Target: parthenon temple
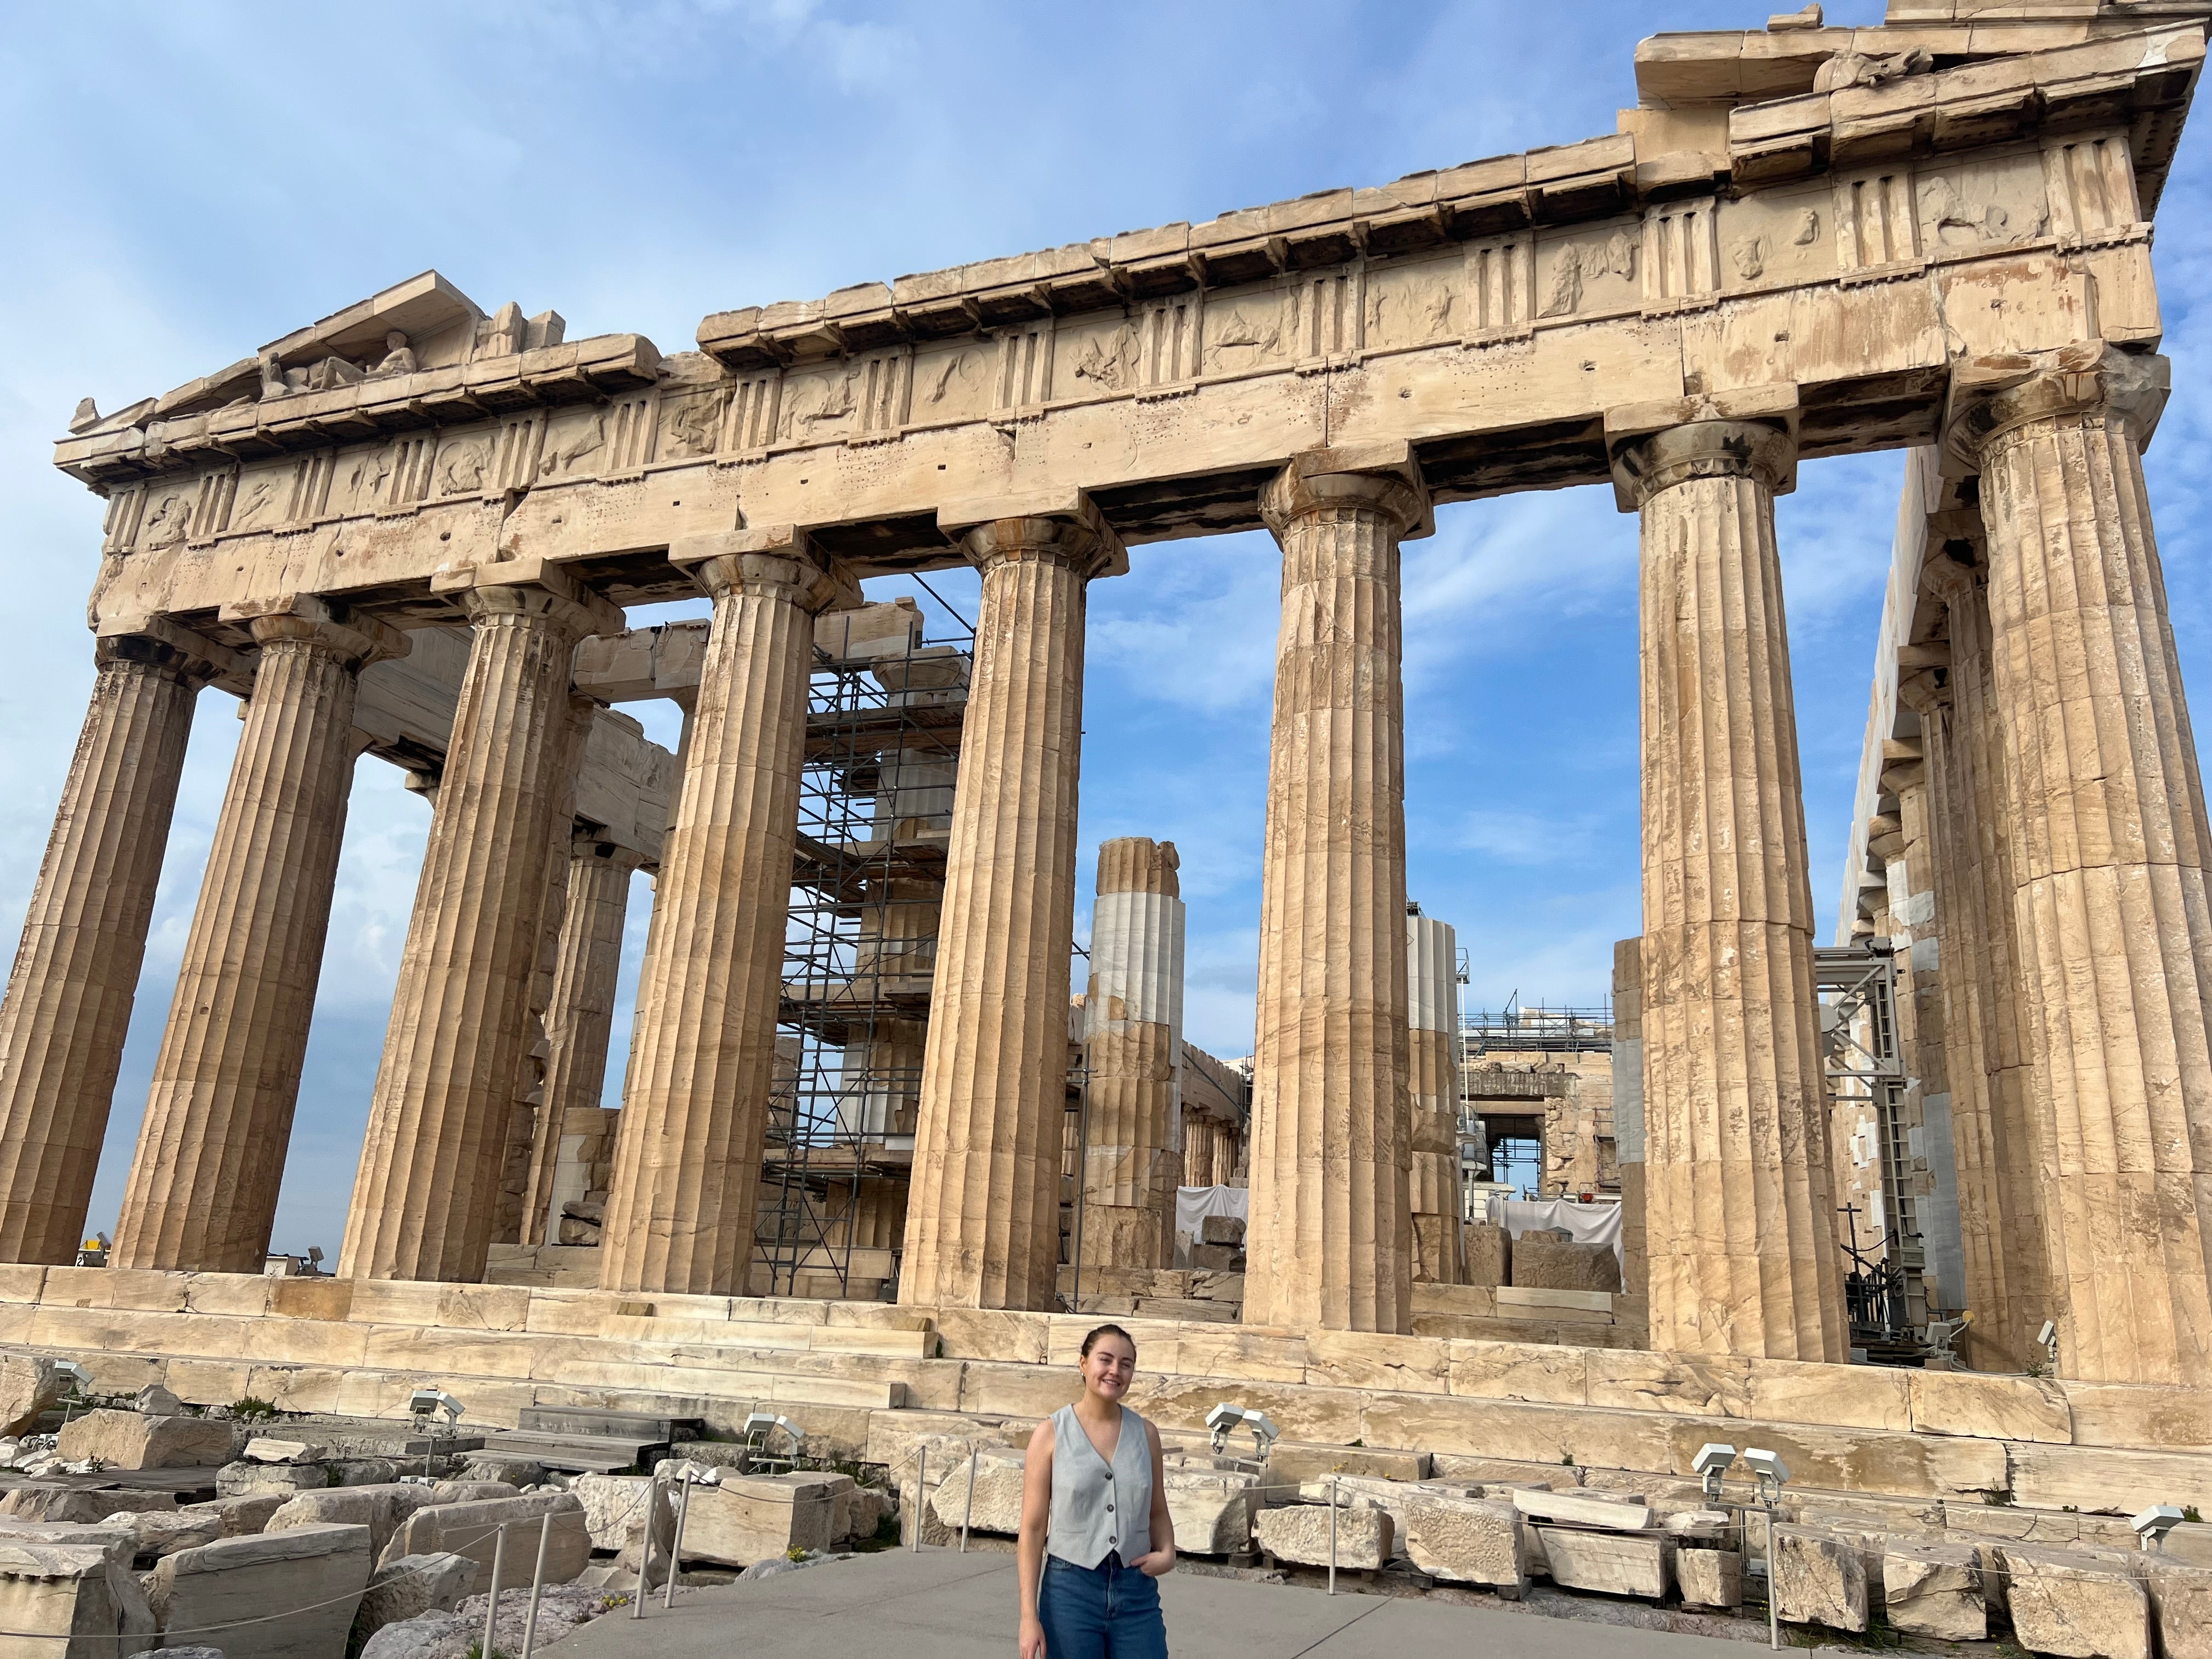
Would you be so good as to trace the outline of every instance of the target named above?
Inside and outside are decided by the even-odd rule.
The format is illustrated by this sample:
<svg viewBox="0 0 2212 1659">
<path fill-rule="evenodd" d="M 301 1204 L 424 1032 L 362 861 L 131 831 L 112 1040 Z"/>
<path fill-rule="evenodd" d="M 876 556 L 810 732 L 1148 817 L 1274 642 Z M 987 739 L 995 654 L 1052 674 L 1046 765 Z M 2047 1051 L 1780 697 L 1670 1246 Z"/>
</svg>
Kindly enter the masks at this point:
<svg viewBox="0 0 2212 1659">
<path fill-rule="evenodd" d="M 1703 1440 L 1786 1446 L 1799 1485 L 1878 1500 L 2080 1514 L 2121 1502 L 2212 1504 L 2211 833 L 2144 480 L 2170 380 L 2150 246 L 2212 10 L 2182 0 L 1892 0 L 1881 27 L 1827 27 L 1815 6 L 1746 31 L 1656 35 L 1634 49 L 1638 100 L 1608 136 L 706 318 L 682 350 L 477 303 L 429 270 L 112 415 L 81 405 L 55 459 L 105 505 L 88 616 L 98 673 L 0 1012 L 0 1343 L 199 1401 L 376 1415 L 434 1377 L 491 1424 L 554 1405 L 714 1417 L 768 1401 L 850 1455 L 960 1420 L 1031 1419 L 1067 1397 L 1073 1340 L 1103 1310 L 1140 1339 L 1139 1407 L 1192 1433 L 1222 1399 L 1262 1407 L 1290 1442 L 1684 1479 Z M 1639 537 L 1642 932 L 1614 954 L 1610 1009 L 1570 1042 L 1537 1020 L 1470 1036 L 1455 959 L 1482 918 L 1427 915 L 1408 888 L 1401 551 L 1462 501 L 1601 484 Z M 1087 593 L 1130 575 L 1130 546 L 1265 527 L 1282 571 L 1250 1053 L 1216 1057 L 1185 1039 L 1183 918 L 1174 845 L 1130 836 L 1078 862 Z M 357 759 L 403 768 L 430 827 L 334 1276 L 264 1274 Z M 1904 482 L 1836 934 L 1817 939 L 1775 503 L 1810 466 L 1895 451 Z M 114 1094 L 190 730 L 234 698 L 243 724 L 106 1261 L 77 1266 Z M 620 945 L 634 872 L 653 892 L 625 1076 L 607 1077 Z M 869 583 L 956 568 L 981 573 L 972 634 L 930 637 L 925 611 Z M 1490 1179 L 1492 1144 L 1543 1141 L 1533 1198 Z M 632 628 L 627 610 L 705 595 L 712 619 Z M 1595 1233 L 1505 1220 L 1508 1201 L 1560 1204 Z M 622 709 L 654 699 L 682 711 L 672 750 Z"/>
</svg>

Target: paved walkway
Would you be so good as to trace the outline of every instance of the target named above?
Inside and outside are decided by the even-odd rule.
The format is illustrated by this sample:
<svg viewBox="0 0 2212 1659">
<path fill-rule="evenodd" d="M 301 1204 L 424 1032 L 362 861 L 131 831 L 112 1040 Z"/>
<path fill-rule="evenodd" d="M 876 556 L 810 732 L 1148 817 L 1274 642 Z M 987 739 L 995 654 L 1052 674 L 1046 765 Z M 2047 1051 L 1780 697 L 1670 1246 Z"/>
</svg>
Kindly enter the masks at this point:
<svg viewBox="0 0 2212 1659">
<path fill-rule="evenodd" d="M 879 1653 L 910 1659 L 1014 1653 L 1016 1576 L 1012 1555 L 895 1551 L 787 1573 L 754 1583 L 679 1592 L 672 1611 L 653 1598 L 641 1620 L 612 1613 L 580 1629 L 550 1651 L 562 1659 L 720 1659 L 740 1651 L 749 1659 L 811 1659 Z M 1519 1659 L 1718 1659 L 1750 1651 L 1738 1643 L 1474 1607 L 1428 1600 L 1353 1594 L 1176 1572 L 1162 1583 L 1170 1646 L 1176 1659 L 1441 1659 L 1502 1650 Z"/>
</svg>

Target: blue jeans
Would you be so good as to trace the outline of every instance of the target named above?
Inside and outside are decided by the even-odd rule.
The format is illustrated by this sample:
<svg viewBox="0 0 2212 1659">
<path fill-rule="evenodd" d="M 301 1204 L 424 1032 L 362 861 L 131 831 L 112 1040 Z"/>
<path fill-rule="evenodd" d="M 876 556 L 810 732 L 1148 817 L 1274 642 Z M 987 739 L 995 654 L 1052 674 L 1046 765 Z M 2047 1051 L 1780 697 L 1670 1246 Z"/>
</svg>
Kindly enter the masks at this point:
<svg viewBox="0 0 2212 1659">
<path fill-rule="evenodd" d="M 1117 1553 L 1109 1553 L 1096 1569 L 1085 1569 L 1056 1556 L 1046 1556 L 1036 1612 L 1046 1638 L 1046 1659 L 1167 1659 L 1168 1653 L 1158 1581 L 1137 1570 L 1122 1565 Z"/>
</svg>

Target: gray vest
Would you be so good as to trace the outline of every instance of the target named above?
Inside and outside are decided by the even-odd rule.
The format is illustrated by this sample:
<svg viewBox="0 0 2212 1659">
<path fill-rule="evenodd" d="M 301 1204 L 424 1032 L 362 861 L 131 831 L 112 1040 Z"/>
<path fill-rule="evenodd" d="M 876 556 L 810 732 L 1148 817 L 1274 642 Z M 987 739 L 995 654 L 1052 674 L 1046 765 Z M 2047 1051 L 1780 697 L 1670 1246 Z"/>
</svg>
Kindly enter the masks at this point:
<svg viewBox="0 0 2212 1659">
<path fill-rule="evenodd" d="M 1085 1569 L 1096 1568 L 1110 1552 L 1118 1551 L 1124 1565 L 1151 1551 L 1152 1463 L 1149 1437 L 1142 1417 L 1124 1407 L 1120 1435 L 1110 1467 L 1101 1456 L 1076 1416 L 1073 1405 L 1054 1413 L 1054 1443 L 1047 1548 L 1049 1554 Z"/>
</svg>

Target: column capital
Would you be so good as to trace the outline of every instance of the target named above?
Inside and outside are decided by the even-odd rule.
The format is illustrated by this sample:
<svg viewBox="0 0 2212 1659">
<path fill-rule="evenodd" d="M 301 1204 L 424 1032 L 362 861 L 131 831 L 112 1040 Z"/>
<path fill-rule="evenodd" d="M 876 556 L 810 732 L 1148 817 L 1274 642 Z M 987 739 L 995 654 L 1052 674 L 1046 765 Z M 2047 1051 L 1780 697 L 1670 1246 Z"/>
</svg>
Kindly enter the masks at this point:
<svg viewBox="0 0 2212 1659">
<path fill-rule="evenodd" d="M 264 647 L 282 641 L 299 641 L 328 651 L 357 671 L 373 662 L 406 657 L 412 647 L 407 634 L 373 617 L 356 611 L 343 601 L 307 594 L 284 594 L 273 599 L 243 601 L 224 605 L 219 612 L 220 620 L 246 624 L 256 643 Z"/>
<path fill-rule="evenodd" d="M 858 581 L 844 564 L 823 550 L 803 528 L 782 525 L 689 535 L 672 543 L 668 558 L 716 600 L 733 592 L 782 599 L 811 614 L 855 608 L 862 603 Z"/>
<path fill-rule="evenodd" d="M 650 862 L 645 852 L 611 837 L 604 829 L 579 827 L 573 831 L 569 848 L 572 859 L 588 859 L 609 867 L 633 872 Z"/>
<path fill-rule="evenodd" d="M 938 514 L 939 529 L 958 542 L 969 562 L 985 572 L 1008 560 L 1030 560 L 1065 564 L 1087 580 L 1127 574 L 1128 556 L 1121 538 L 1084 491 L 1063 489 L 975 499 L 941 506 Z"/>
<path fill-rule="evenodd" d="M 1699 477 L 1757 478 L 1776 495 L 1791 492 L 1796 483 L 1799 403 L 1796 386 L 1784 383 L 1616 407 L 1605 415 L 1605 440 L 1620 511 L 1636 512 L 1658 491 Z"/>
<path fill-rule="evenodd" d="M 2127 352 L 2101 340 L 2088 340 L 2052 351 L 1967 357 L 1954 362 L 1944 415 L 1943 448 L 1947 469 L 1978 472 L 1995 449 L 2033 422 L 2060 417 L 2115 416 L 2124 423 L 2138 452 L 2147 447 L 2167 400 L 2171 382 L 2171 362 L 2160 354 Z"/>
<path fill-rule="evenodd" d="M 1410 443 L 1401 440 L 1315 448 L 1296 454 L 1262 489 L 1259 508 L 1270 530 L 1279 538 L 1294 520 L 1331 507 L 1366 508 L 1392 518 L 1400 540 L 1420 538 L 1434 533 L 1434 519 L 1429 494 Z"/>
<path fill-rule="evenodd" d="M 147 614 L 101 618 L 95 642 L 96 662 L 102 666 L 113 663 L 137 663 L 149 665 L 195 690 L 214 682 L 243 696 L 249 690 L 253 676 L 250 659 L 165 616 Z"/>
<path fill-rule="evenodd" d="M 431 578 L 431 592 L 450 598 L 475 622 L 496 615 L 530 615 L 547 617 L 577 638 L 623 632 L 628 623 L 622 610 L 588 587 L 558 563 L 537 556 L 520 556 L 439 569 Z"/>
</svg>

